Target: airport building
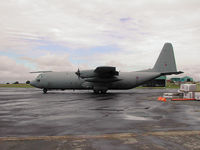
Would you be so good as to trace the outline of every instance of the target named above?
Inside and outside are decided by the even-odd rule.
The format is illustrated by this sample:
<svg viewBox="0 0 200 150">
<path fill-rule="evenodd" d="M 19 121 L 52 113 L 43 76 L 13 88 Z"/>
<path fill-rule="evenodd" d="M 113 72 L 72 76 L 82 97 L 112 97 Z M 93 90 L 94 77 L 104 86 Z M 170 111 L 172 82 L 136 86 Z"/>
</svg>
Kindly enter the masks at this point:
<svg viewBox="0 0 200 150">
<path fill-rule="evenodd" d="M 181 82 L 181 78 L 175 77 L 173 78 L 172 78 L 168 81 L 175 82 Z"/>
<path fill-rule="evenodd" d="M 184 76 L 186 77 L 178 78 L 171 78 L 170 81 L 175 82 L 183 82 L 181 83 L 188 82 L 193 82 L 194 81 L 193 78 L 192 78 L 188 76 Z"/>
<path fill-rule="evenodd" d="M 147 84 L 141 85 L 144 87 L 165 87 L 166 85 L 166 80 L 167 82 L 166 76 L 162 76 L 160 77 L 155 79 L 151 81 L 146 83 Z M 193 78 L 189 77 L 190 76 L 186 76 L 181 78 L 175 77 L 170 79 L 169 82 L 179 83 L 192 82 L 194 81 Z"/>
<path fill-rule="evenodd" d="M 189 77 L 190 76 L 186 76 L 182 78 L 181 77 L 181 82 L 193 82 L 193 78 Z"/>
</svg>

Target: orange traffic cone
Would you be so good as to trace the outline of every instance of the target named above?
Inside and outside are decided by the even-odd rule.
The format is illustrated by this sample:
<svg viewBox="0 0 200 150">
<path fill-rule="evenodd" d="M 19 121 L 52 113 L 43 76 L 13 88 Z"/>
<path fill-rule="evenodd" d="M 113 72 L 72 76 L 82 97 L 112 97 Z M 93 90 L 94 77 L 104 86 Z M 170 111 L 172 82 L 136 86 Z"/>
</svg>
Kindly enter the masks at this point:
<svg viewBox="0 0 200 150">
<path fill-rule="evenodd" d="M 166 102 L 166 98 L 162 98 L 162 101 L 165 102 Z"/>
</svg>

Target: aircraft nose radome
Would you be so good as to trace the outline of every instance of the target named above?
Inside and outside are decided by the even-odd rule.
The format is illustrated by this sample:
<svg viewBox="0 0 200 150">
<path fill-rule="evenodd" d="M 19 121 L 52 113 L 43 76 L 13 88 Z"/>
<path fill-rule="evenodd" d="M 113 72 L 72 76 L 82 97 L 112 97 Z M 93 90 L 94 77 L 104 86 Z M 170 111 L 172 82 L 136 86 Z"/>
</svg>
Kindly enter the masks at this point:
<svg viewBox="0 0 200 150">
<path fill-rule="evenodd" d="M 30 84 L 31 86 L 35 86 L 35 81 L 31 81 Z"/>
</svg>

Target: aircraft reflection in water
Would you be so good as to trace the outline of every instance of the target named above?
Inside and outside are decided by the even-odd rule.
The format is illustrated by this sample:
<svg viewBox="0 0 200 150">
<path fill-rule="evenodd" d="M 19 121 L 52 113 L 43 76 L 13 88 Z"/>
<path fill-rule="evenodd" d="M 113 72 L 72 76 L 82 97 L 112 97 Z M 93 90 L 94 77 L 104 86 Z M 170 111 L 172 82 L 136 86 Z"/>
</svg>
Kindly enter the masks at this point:
<svg viewBox="0 0 200 150">
<path fill-rule="evenodd" d="M 170 43 L 165 43 L 157 61 L 152 69 L 144 70 L 133 72 L 118 72 L 115 67 L 105 66 L 100 66 L 93 70 L 86 70 L 80 71 L 79 68 L 77 72 L 54 72 L 50 71 L 32 72 L 33 73 L 40 73 L 30 84 L 35 87 L 43 89 L 44 94 L 49 90 L 59 90 L 57 89 L 64 90 L 68 89 L 79 90 L 86 90 L 90 89 L 94 91 L 94 93 L 105 93 L 109 90 L 121 90 L 130 89 L 136 87 L 145 83 L 146 82 L 164 75 L 179 74 L 184 72 L 180 72 L 182 71 L 177 72 L 176 64 L 172 44 Z"/>
</svg>

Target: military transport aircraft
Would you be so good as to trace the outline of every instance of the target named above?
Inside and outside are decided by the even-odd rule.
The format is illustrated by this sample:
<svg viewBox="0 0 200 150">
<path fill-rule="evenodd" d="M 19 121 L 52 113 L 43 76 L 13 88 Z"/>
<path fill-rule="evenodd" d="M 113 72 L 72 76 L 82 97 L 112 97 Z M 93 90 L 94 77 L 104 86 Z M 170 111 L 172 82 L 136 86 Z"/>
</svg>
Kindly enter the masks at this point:
<svg viewBox="0 0 200 150">
<path fill-rule="evenodd" d="M 69 89 L 76 90 L 87 90 L 89 89 L 94 91 L 94 93 L 105 93 L 109 90 L 124 90 L 133 88 L 143 84 L 149 81 L 164 75 L 179 74 L 184 73 L 180 71 L 177 71 L 173 48 L 171 43 L 165 43 L 157 61 L 152 69 L 143 70 L 139 71 L 131 72 L 122 72 L 116 71 L 116 67 L 106 66 L 101 66 L 91 70 L 79 70 L 79 68 L 77 72 L 57 72 L 49 71 L 31 72 L 34 73 L 41 73 L 36 78 L 36 79 L 30 82 L 31 85 L 38 88 L 43 89 L 43 93 L 47 93 L 48 90 L 64 90 Z"/>
</svg>

